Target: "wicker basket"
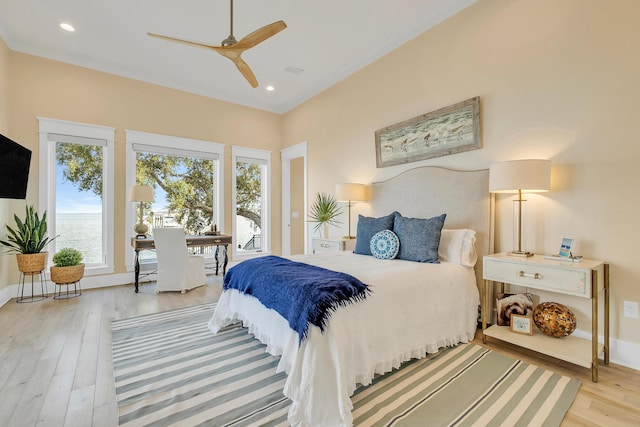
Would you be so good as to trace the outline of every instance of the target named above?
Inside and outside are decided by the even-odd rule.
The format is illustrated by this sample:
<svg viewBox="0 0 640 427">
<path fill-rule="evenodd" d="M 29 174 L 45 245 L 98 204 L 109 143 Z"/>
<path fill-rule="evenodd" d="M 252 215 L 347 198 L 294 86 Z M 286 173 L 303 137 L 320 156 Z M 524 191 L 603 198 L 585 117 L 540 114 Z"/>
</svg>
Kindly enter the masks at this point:
<svg viewBox="0 0 640 427">
<path fill-rule="evenodd" d="M 79 282 L 78 281 L 82 278 L 84 274 L 85 264 L 80 264 L 75 266 L 56 267 L 54 266 L 50 267 L 50 271 L 51 281 L 57 284 L 61 285 Z"/>
<path fill-rule="evenodd" d="M 42 253 L 28 254 L 16 254 L 18 266 L 19 271 L 25 274 L 37 274 L 45 269 L 48 253 L 46 252 L 40 252 Z"/>
</svg>

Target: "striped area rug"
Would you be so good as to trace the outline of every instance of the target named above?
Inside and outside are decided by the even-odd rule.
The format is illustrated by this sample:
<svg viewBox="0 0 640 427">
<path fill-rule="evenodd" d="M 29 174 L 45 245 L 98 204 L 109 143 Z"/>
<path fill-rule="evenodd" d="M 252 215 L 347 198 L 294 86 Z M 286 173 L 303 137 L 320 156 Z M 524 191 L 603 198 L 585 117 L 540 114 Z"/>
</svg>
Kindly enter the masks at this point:
<svg viewBox="0 0 640 427">
<path fill-rule="evenodd" d="M 265 353 L 265 347 L 238 325 L 214 336 L 206 327 L 216 304 L 206 304 L 168 312 L 112 321 L 113 357 L 116 380 L 116 393 L 119 409 L 119 426 L 264 426 L 287 425 L 286 419 L 290 401 L 281 394 L 286 375 L 274 373 L 279 359 Z M 468 344 L 445 350 L 427 358 L 407 363 L 400 369 L 379 377 L 369 386 L 359 388 L 352 398 L 354 422 L 356 426 L 512 426 L 559 425 L 577 394 L 580 382 L 503 355 L 473 344 Z"/>
</svg>

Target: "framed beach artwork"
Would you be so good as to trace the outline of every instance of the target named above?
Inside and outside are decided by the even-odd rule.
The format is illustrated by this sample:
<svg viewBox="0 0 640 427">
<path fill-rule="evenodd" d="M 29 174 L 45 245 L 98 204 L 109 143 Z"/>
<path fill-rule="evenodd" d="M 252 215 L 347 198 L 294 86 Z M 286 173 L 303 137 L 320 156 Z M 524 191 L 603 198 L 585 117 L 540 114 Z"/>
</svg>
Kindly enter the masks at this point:
<svg viewBox="0 0 640 427">
<path fill-rule="evenodd" d="M 481 148 L 479 108 L 479 97 L 475 97 L 410 119 L 375 131 L 376 163 L 378 168 L 406 163 L 473 150 Z"/>
<path fill-rule="evenodd" d="M 572 247 L 574 244 L 575 239 L 571 238 L 563 238 L 562 241 L 560 249 L 558 255 L 562 257 L 568 257 L 572 256 Z"/>
</svg>

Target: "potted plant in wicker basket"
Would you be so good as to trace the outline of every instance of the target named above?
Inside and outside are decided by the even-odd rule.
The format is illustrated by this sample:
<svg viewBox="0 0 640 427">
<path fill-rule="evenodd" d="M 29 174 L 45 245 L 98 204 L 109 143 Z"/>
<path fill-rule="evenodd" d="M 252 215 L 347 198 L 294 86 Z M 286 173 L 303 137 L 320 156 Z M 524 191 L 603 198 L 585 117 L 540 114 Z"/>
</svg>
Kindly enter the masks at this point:
<svg viewBox="0 0 640 427">
<path fill-rule="evenodd" d="M 62 248 L 52 258 L 54 265 L 50 267 L 50 271 L 51 281 L 57 284 L 68 284 L 78 282 L 83 277 L 84 273 L 85 265 L 82 261 L 82 255 L 78 250 L 71 248 Z"/>
<path fill-rule="evenodd" d="M 15 229 L 6 224 L 7 236 L 7 241 L 0 240 L 0 245 L 9 248 L 9 252 L 16 252 L 17 261 L 19 270 L 25 274 L 35 274 L 39 273 L 45 269 L 47 257 L 47 252 L 42 251 L 53 239 L 47 238 L 47 233 L 46 210 L 43 214 L 41 218 L 32 206 L 26 206 L 25 211 L 25 217 L 22 221 L 18 216 L 14 214 L 14 218 L 16 225 Z"/>
</svg>

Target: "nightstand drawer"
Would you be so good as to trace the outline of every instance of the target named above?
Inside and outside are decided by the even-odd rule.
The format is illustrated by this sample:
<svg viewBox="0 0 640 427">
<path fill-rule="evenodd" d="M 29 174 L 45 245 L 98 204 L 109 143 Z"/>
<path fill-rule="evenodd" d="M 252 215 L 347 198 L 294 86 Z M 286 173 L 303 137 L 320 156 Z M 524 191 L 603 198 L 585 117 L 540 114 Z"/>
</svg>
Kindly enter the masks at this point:
<svg viewBox="0 0 640 427">
<path fill-rule="evenodd" d="M 331 252 L 346 251 L 354 251 L 356 239 L 329 238 L 312 238 L 312 247 L 313 253 Z"/>
<path fill-rule="evenodd" d="M 484 262 L 484 279 L 489 280 L 555 292 L 591 298 L 591 270 L 578 268 L 558 267 L 525 261 L 521 262 L 513 261 L 507 262 L 485 257 Z"/>
<path fill-rule="evenodd" d="M 342 250 L 343 245 L 340 240 L 318 239 L 314 238 L 312 247 L 314 251 L 338 251 Z"/>
</svg>

